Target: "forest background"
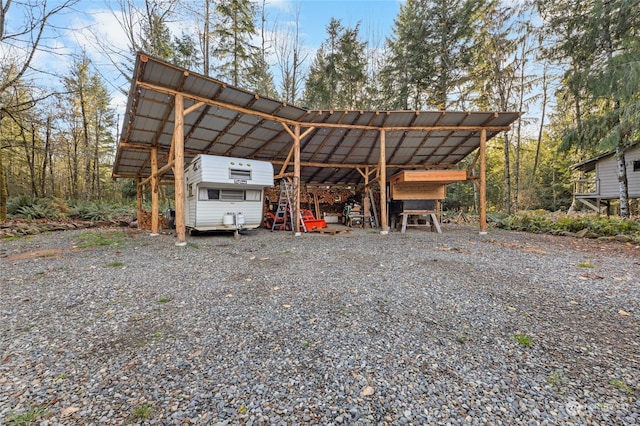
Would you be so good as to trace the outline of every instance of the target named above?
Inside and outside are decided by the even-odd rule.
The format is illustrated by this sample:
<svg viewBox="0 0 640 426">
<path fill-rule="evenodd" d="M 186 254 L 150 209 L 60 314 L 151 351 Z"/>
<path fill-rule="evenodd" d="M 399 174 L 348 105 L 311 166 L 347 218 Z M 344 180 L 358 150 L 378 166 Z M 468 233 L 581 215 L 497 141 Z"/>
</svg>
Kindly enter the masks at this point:
<svg viewBox="0 0 640 426">
<path fill-rule="evenodd" d="M 326 37 L 317 49 L 304 44 L 300 18 L 306 1 L 291 2 L 285 19 L 270 17 L 267 0 L 116 0 L 106 3 L 115 28 L 127 43 L 110 43 L 95 27 L 71 28 L 68 17 L 78 12 L 80 0 L 53 1 L 29 0 L 0 0 L 0 220 L 5 220 L 13 199 L 40 199 L 125 201 L 135 196 L 135 181 L 110 180 L 121 114 L 114 100 L 127 96 L 135 52 L 141 51 L 194 71 L 283 102 L 318 109 L 522 111 L 512 130 L 490 140 L 487 153 L 487 201 L 489 210 L 508 214 L 527 209 L 565 211 L 571 207 L 575 172 L 569 166 L 597 154 L 615 149 L 617 159 L 640 140 L 640 4 L 635 0 L 432 0 L 406 0 L 402 3 L 387 36 L 361 22 L 347 23 L 334 17 L 325 28 Z M 462 183 L 449 186 L 446 209 L 468 211 L 475 210 L 473 184 Z M 96 65 L 85 50 L 71 51 L 56 44 L 56 35 L 72 29 L 107 60 Z M 36 60 L 45 54 L 68 65 L 62 75 Z M 621 217 L 633 211 L 622 191 L 618 207 Z"/>
</svg>

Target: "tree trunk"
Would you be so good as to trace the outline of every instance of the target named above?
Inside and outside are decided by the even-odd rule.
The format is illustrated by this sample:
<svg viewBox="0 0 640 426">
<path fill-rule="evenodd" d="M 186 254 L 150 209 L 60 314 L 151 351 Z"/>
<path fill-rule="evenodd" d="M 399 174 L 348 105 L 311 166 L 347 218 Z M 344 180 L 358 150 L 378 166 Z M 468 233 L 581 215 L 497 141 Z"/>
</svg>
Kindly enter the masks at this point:
<svg viewBox="0 0 640 426">
<path fill-rule="evenodd" d="M 31 196 L 37 197 L 38 195 L 36 185 L 34 158 L 33 156 L 35 141 L 35 129 L 32 124 L 31 139 L 30 144 L 27 140 L 27 136 L 25 133 L 25 129 L 21 127 L 20 133 L 26 161 L 29 172 L 29 176 L 31 189 Z"/>
<path fill-rule="evenodd" d="M 544 128 L 547 100 L 547 70 L 546 65 L 543 70 L 542 83 L 542 87 L 543 95 L 541 109 L 541 116 L 539 130 L 537 140 L 534 162 L 531 175 L 530 182 L 530 188 L 534 187 L 536 173 L 539 161 L 539 157 Z"/>
<path fill-rule="evenodd" d="M 505 214 L 510 215 L 511 213 L 511 194 L 510 171 L 510 149 L 509 136 L 505 132 L 504 137 L 504 170 L 505 192 Z"/>
<path fill-rule="evenodd" d="M 202 46 L 203 54 L 203 71 L 205 76 L 209 76 L 210 70 L 210 30 L 210 6 L 211 0 L 205 0 L 204 24 L 203 27 L 203 48 Z"/>
<path fill-rule="evenodd" d="M 51 116 L 49 115 L 46 122 L 46 132 L 44 144 L 42 159 L 42 168 L 40 178 L 40 192 L 44 197 L 46 193 L 46 188 L 47 168 L 52 166 L 48 162 L 51 157 L 49 152 L 50 150 L 51 124 Z M 54 196 L 51 193 L 50 196 Z"/>
<path fill-rule="evenodd" d="M 619 198 L 620 204 L 620 216 L 624 218 L 630 217 L 629 207 L 628 192 L 628 186 L 626 169 L 625 158 L 625 152 L 623 147 L 619 143 L 616 148 L 617 172 L 618 176 L 619 190 L 620 194 Z"/>
<path fill-rule="evenodd" d="M 101 110 L 96 111 L 95 136 L 95 142 L 93 151 L 93 183 L 94 181 L 93 193 L 98 199 L 101 198 L 102 194 L 100 170 L 99 147 L 100 143 L 100 132 L 102 121 L 101 115 Z"/>
<path fill-rule="evenodd" d="M 7 221 L 7 202 L 8 194 L 5 176 L 4 166 L 3 159 L 3 149 L 0 145 L 0 223 Z"/>
<path fill-rule="evenodd" d="M 81 85 L 79 89 L 81 113 L 82 117 L 83 137 L 83 150 L 85 165 L 85 196 L 86 200 L 90 200 L 92 198 L 91 189 L 91 158 L 89 134 L 89 125 L 88 121 L 86 103 L 84 89 L 84 85 L 81 81 Z"/>
</svg>

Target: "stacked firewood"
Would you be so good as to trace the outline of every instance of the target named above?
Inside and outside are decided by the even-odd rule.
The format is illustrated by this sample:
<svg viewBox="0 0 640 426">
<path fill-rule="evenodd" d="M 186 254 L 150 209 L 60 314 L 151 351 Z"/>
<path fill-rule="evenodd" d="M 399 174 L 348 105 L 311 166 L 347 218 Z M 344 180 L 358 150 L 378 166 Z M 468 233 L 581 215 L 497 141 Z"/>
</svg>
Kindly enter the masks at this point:
<svg viewBox="0 0 640 426">
<path fill-rule="evenodd" d="M 138 229 L 142 229 L 151 230 L 152 226 L 152 215 L 151 211 L 142 210 L 138 213 L 137 222 Z M 168 228 L 165 221 L 164 215 L 161 213 L 159 213 L 159 227 L 167 229 Z"/>
<path fill-rule="evenodd" d="M 300 200 L 301 204 L 314 203 L 314 193 L 317 197 L 319 204 L 324 204 L 333 205 L 337 204 L 341 205 L 345 204 L 348 200 L 357 195 L 354 189 L 338 188 L 329 189 L 321 188 L 303 188 L 301 190 Z M 272 187 L 270 188 L 266 188 L 265 193 L 266 198 L 272 203 L 277 203 L 280 192 L 280 187 Z"/>
</svg>

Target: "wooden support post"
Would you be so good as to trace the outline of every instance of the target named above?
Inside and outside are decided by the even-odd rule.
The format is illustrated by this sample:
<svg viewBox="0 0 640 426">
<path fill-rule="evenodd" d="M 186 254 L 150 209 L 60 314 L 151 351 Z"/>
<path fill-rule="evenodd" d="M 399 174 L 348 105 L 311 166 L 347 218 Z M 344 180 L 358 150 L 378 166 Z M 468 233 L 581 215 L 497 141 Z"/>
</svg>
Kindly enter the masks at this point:
<svg viewBox="0 0 640 426">
<path fill-rule="evenodd" d="M 143 204 L 143 184 L 141 183 L 142 179 L 138 177 L 137 181 L 136 192 L 136 203 L 137 201 L 136 208 L 137 211 L 136 216 L 138 225 L 138 229 L 141 229 L 140 225 L 141 223 L 143 212 L 142 208 Z"/>
<path fill-rule="evenodd" d="M 363 228 L 371 228 L 371 204 L 372 200 L 369 197 L 369 166 L 365 166 L 364 178 L 363 199 Z"/>
<path fill-rule="evenodd" d="M 157 146 L 152 147 L 150 152 L 151 168 L 151 196 L 152 201 L 151 222 L 151 235 L 155 236 L 159 235 L 159 205 L 158 201 L 159 197 L 159 187 L 158 164 L 157 155 L 158 151 Z"/>
<path fill-rule="evenodd" d="M 176 231 L 178 240 L 176 245 L 182 246 L 186 245 L 186 236 L 185 213 L 184 209 L 185 197 L 184 166 L 184 99 L 182 93 L 175 94 L 175 116 L 174 139 L 174 155 L 175 197 Z"/>
<path fill-rule="evenodd" d="M 386 181 L 386 136 L 385 131 L 383 128 L 380 132 L 380 144 L 379 175 L 380 197 L 380 218 L 381 234 L 388 234 L 387 213 Z"/>
<path fill-rule="evenodd" d="M 479 190 L 479 210 L 480 230 L 480 234 L 487 234 L 486 198 L 486 129 L 482 129 L 480 136 L 479 159 L 480 163 Z"/>
<path fill-rule="evenodd" d="M 297 123 L 294 128 L 294 165 L 293 188 L 293 193 L 294 197 L 293 206 L 294 231 L 296 235 L 300 235 L 300 165 L 301 161 L 300 156 L 300 127 Z"/>
</svg>

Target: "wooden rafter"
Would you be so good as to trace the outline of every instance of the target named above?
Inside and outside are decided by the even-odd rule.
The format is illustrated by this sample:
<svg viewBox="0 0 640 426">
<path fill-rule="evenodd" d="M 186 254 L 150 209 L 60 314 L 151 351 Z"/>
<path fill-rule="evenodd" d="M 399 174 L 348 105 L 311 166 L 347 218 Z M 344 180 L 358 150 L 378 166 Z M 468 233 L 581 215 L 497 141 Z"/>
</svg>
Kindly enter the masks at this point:
<svg viewBox="0 0 640 426">
<path fill-rule="evenodd" d="M 162 118 L 161 123 L 158 127 L 151 142 L 151 146 L 158 146 L 158 141 L 162 133 L 162 132 L 172 115 L 171 113 L 174 109 L 175 96 L 171 98 L 165 111 Z M 178 85 L 179 89 L 180 93 L 189 74 L 187 72 L 183 72 L 182 77 Z M 145 169 L 149 163 L 150 160 L 145 161 L 141 167 L 141 171 Z"/>
</svg>

